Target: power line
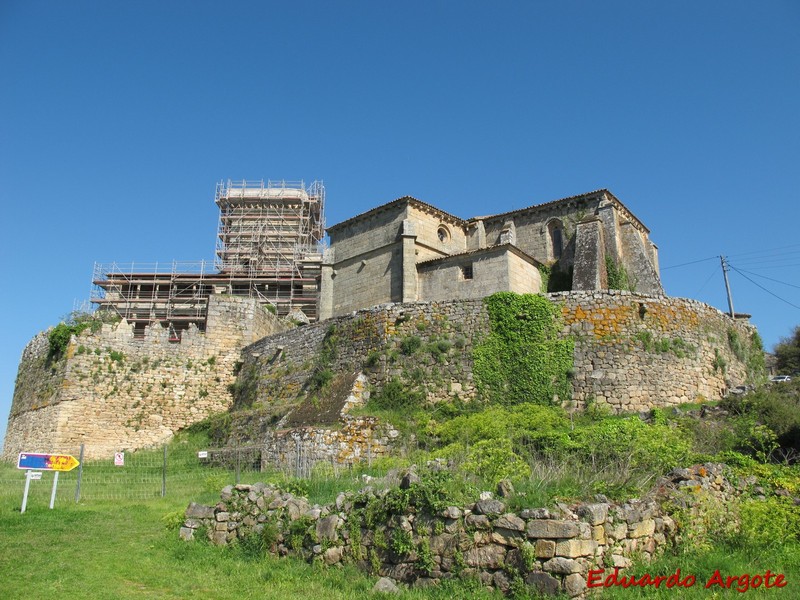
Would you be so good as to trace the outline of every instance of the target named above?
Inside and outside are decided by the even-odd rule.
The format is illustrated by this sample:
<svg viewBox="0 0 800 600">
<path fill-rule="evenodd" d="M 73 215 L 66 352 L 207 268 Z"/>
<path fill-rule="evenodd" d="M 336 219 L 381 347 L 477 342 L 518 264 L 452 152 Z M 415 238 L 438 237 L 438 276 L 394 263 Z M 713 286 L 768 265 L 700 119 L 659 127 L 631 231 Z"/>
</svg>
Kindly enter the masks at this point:
<svg viewBox="0 0 800 600">
<path fill-rule="evenodd" d="M 800 289 L 800 286 L 784 282 L 776 279 L 761 275 L 760 274 L 745 270 L 741 271 L 755 276 L 775 282 L 795 288 Z"/>
<path fill-rule="evenodd" d="M 732 266 L 727 265 L 741 275 L 746 279 L 764 291 L 768 293 L 774 297 L 791 306 L 800 310 L 800 306 L 794 304 L 777 295 L 751 279 L 741 271 Z"/>
<path fill-rule="evenodd" d="M 689 262 L 662 268 L 660 270 L 662 271 L 680 267 L 699 263 L 704 262 L 711 260 L 715 260 L 719 258 L 719 256 L 713 256 L 708 258 L 707 258 Z"/>
<path fill-rule="evenodd" d="M 757 254 L 771 252 L 788 248 L 800 247 L 800 244 L 793 244 L 789 245 L 775 248 L 765 249 L 754 251 L 749 252 L 739 253 L 728 255 L 729 257 L 733 256 L 735 257 L 752 255 L 753 254 Z"/>
<path fill-rule="evenodd" d="M 776 265 L 769 263 L 772 266 L 758 266 L 759 270 L 776 269 L 785 269 L 791 267 L 800 266 L 800 263 L 784 264 L 780 265 Z M 758 265 L 744 265 L 752 268 Z"/>
<path fill-rule="evenodd" d="M 701 286 L 693 295 L 693 297 L 695 297 L 699 295 L 699 294 L 717 273 L 716 268 L 717 270 L 717 266 L 715 265 L 709 276 Z"/>
<path fill-rule="evenodd" d="M 800 251 L 793 251 L 791 252 L 783 253 L 770 256 L 752 257 L 741 259 L 737 259 L 737 263 L 742 264 L 746 263 L 749 264 L 758 264 L 778 262 L 790 260 L 797 260 L 800 256 Z"/>
</svg>

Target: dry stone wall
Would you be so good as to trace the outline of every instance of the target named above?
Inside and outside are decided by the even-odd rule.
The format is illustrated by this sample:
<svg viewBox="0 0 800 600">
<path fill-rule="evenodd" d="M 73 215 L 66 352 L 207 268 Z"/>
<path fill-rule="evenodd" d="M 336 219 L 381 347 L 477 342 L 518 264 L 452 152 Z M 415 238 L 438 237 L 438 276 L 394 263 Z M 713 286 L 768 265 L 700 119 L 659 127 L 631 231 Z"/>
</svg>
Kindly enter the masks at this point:
<svg viewBox="0 0 800 600">
<path fill-rule="evenodd" d="M 70 341 L 64 357 L 50 364 L 47 357 L 49 347 L 47 332 L 37 335 L 25 349 L 20 364 L 3 452 L 3 458 L 12 459 L 19 452 L 75 451 L 84 443 L 87 458 L 109 457 L 113 452 L 152 446 L 165 442 L 178 430 L 230 406 L 231 396 L 228 388 L 235 380 L 235 368 L 240 359 L 241 348 L 254 340 L 284 329 L 284 325 L 251 299 L 226 296 L 210 296 L 206 333 L 191 328 L 183 334 L 180 343 L 170 343 L 168 331 L 158 326 L 147 328 L 144 339 L 135 339 L 132 327 L 124 323 L 113 325 L 106 324 L 96 333 L 86 330 Z"/>
<path fill-rule="evenodd" d="M 297 556 L 329 565 L 350 561 L 368 572 L 418 587 L 457 577 L 478 577 L 483 583 L 509 593 L 513 580 L 521 580 L 531 591 L 546 595 L 565 593 L 572 597 L 585 596 L 589 569 L 624 569 L 631 566 L 634 555 L 647 561 L 675 542 L 680 534 L 672 517 L 661 506 L 680 506 L 698 519 L 707 506 L 716 506 L 720 512 L 740 493 L 724 476 L 724 465 L 710 464 L 675 470 L 657 484 L 651 497 L 619 504 L 611 503 L 602 497 L 591 503 L 509 511 L 505 501 L 484 492 L 480 501 L 465 507 L 449 506 L 436 509 L 410 504 L 403 510 L 373 510 L 375 506 L 388 506 L 389 491 L 366 488 L 358 493 L 341 493 L 333 504 L 320 506 L 264 483 L 232 485 L 223 489 L 220 502 L 214 506 L 189 505 L 180 535 L 183 540 L 206 539 L 218 545 L 261 539 L 273 554 Z M 399 484 L 411 492 L 419 480 L 412 472 Z M 370 515 L 381 515 L 383 520 L 370 523 Z"/>
</svg>

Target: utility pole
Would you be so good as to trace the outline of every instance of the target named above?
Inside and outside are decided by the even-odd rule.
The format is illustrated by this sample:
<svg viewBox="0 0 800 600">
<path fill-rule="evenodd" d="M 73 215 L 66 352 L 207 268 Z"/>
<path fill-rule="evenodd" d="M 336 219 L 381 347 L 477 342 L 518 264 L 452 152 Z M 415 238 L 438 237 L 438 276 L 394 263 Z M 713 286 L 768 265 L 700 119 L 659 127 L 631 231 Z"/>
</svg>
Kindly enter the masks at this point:
<svg viewBox="0 0 800 600">
<path fill-rule="evenodd" d="M 729 267 L 726 260 L 724 256 L 720 256 L 721 263 L 727 294 L 730 316 L 733 320 L 735 317 L 731 291 L 728 278 L 728 273 Z"/>
</svg>

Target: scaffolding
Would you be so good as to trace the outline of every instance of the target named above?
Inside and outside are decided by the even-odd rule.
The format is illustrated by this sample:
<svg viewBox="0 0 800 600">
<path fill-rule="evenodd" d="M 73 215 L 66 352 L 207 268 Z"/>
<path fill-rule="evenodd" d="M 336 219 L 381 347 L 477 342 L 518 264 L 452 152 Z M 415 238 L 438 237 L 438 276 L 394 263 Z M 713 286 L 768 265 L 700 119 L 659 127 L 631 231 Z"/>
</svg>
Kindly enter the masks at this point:
<svg viewBox="0 0 800 600">
<path fill-rule="evenodd" d="M 321 244 L 324 233 L 324 185 L 317 181 L 306 187 L 303 181 L 229 181 L 217 183 L 215 201 L 220 211 L 215 266 L 221 275 L 228 275 L 236 288 L 232 293 L 254 296 L 274 305 L 282 316 L 297 307 L 312 319 L 316 318 L 321 262 Z"/>
<path fill-rule="evenodd" d="M 227 180 L 216 185 L 215 201 L 220 211 L 215 261 L 156 263 L 94 263 L 91 299 L 101 310 L 113 311 L 134 325 L 134 331 L 141 335 L 148 324 L 158 322 L 168 327 L 177 341 L 181 332 L 193 323 L 204 331 L 209 294 L 218 293 L 257 298 L 263 305 L 271 305 L 281 317 L 298 308 L 311 320 L 316 320 L 321 262 L 321 244 L 324 233 L 324 185 L 316 181 L 306 188 L 303 182 Z"/>
</svg>

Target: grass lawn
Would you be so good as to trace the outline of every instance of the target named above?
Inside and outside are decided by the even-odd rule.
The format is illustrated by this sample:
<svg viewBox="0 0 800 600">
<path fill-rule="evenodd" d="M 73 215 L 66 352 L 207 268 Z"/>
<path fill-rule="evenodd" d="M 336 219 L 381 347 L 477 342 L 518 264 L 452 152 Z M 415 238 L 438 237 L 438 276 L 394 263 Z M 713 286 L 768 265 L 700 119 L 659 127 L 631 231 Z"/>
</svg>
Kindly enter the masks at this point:
<svg viewBox="0 0 800 600">
<path fill-rule="evenodd" d="M 351 568 L 321 568 L 295 560 L 274 558 L 252 559 L 235 550 L 217 548 L 207 544 L 180 542 L 176 530 L 167 528 L 163 518 L 185 508 L 185 503 L 158 500 L 142 503 L 101 503 L 90 506 L 61 506 L 50 512 L 45 505 L 33 506 L 24 514 L 6 505 L 0 508 L 0 596 L 5 599 L 126 599 L 130 598 L 211 599 L 236 599 L 249 598 L 272 599 L 301 598 L 350 600 L 375 597 L 370 591 L 376 579 L 368 577 Z M 499 598 L 470 585 L 461 585 L 428 592 L 405 592 L 402 598 Z"/>
</svg>

